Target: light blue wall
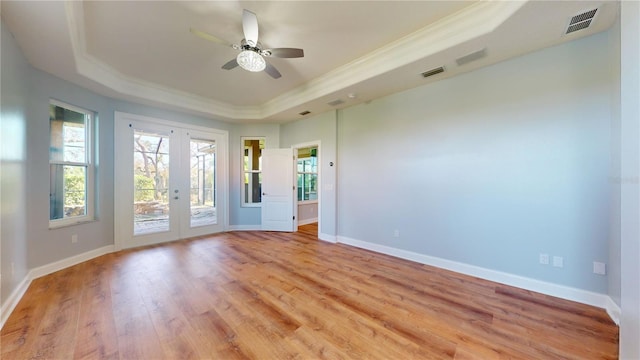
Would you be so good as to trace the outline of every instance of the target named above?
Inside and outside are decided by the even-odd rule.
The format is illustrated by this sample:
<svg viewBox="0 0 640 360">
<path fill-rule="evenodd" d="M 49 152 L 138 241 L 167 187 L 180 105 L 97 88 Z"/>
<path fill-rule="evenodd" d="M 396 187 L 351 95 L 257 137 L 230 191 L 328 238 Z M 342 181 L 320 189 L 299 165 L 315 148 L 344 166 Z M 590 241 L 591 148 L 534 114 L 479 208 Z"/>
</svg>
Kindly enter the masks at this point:
<svg viewBox="0 0 640 360">
<path fill-rule="evenodd" d="M 0 22 L 1 32 L 1 71 L 0 140 L 0 269 L 2 276 L 0 287 L 0 303 L 4 304 L 11 292 L 27 274 L 28 270 L 27 256 L 27 241 L 26 230 L 29 220 L 26 204 L 27 190 L 27 146 L 26 141 L 28 112 L 29 86 L 30 77 L 29 66 L 26 60 L 20 51 L 15 40 L 4 24 Z"/>
<path fill-rule="evenodd" d="M 337 215 L 336 182 L 337 168 L 336 164 L 337 154 L 337 114 L 334 110 L 318 115 L 282 125 L 280 147 L 285 148 L 300 144 L 316 141 L 320 140 L 321 184 L 320 194 L 321 198 L 321 222 L 319 232 L 322 236 L 335 237 L 336 233 L 336 213 Z M 333 162 L 333 167 L 329 164 Z"/>
<path fill-rule="evenodd" d="M 595 292 L 607 294 L 607 278 L 592 273 L 592 261 L 608 262 L 611 95 L 610 60 L 606 53 L 608 35 L 604 33 L 534 53 L 472 72 L 344 110 L 338 124 L 338 235 Z M 539 252 L 564 257 L 564 267 L 560 269 L 538 263 Z M 401 234 L 398 238 L 392 237 L 395 229 Z"/>
</svg>

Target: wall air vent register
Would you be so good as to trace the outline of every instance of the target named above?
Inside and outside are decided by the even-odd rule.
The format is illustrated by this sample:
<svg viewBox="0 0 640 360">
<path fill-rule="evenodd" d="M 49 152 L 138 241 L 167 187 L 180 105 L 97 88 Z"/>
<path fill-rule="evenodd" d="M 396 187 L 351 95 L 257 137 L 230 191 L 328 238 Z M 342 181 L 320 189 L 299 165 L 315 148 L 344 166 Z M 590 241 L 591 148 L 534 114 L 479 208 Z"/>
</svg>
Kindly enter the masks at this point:
<svg viewBox="0 0 640 360">
<path fill-rule="evenodd" d="M 572 17 L 569 23 L 565 34 L 569 34 L 576 31 L 588 28 L 591 24 L 596 14 L 598 9 L 593 9 Z"/>
</svg>

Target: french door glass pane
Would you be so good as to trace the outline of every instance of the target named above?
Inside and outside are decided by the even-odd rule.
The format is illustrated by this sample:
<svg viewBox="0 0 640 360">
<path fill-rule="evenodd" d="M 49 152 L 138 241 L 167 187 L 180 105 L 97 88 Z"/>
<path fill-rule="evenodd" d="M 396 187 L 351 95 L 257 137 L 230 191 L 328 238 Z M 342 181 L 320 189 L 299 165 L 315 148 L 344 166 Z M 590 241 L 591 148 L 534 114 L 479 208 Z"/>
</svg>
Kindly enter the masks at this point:
<svg viewBox="0 0 640 360">
<path fill-rule="evenodd" d="M 190 226 L 194 227 L 217 224 L 216 207 L 216 146 L 215 141 L 191 139 L 190 144 Z"/>
<path fill-rule="evenodd" d="M 134 235 L 140 235 L 166 231 L 170 230 L 169 216 L 170 212 L 168 187 L 169 183 L 169 137 L 164 135 L 135 130 L 134 135 L 134 205 Z"/>
</svg>

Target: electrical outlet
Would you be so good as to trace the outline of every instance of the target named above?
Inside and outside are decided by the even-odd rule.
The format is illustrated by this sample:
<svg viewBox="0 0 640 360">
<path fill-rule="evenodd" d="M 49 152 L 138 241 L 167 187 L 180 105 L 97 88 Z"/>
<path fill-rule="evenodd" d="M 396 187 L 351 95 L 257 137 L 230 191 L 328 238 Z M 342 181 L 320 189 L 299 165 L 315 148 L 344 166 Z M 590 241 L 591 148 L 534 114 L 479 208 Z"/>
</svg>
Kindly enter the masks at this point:
<svg viewBox="0 0 640 360">
<path fill-rule="evenodd" d="M 73 234 L 71 237 L 71 242 L 73 243 L 77 243 L 78 241 L 78 236 L 77 234 Z"/>
<path fill-rule="evenodd" d="M 556 267 L 562 268 L 563 266 L 563 257 L 558 256 L 554 256 L 553 259 L 553 266 Z"/>
<path fill-rule="evenodd" d="M 601 262 L 598 262 L 594 261 L 593 264 L 593 273 L 595 274 L 602 275 L 606 275 L 606 264 Z"/>
<path fill-rule="evenodd" d="M 540 255 L 539 253 L 539 263 L 544 265 L 548 265 L 549 263 L 549 256 L 550 255 L 541 253 Z"/>
<path fill-rule="evenodd" d="M 398 238 L 400 235 L 400 233 L 398 229 L 396 229 L 395 231 L 394 229 L 393 237 Z"/>
</svg>

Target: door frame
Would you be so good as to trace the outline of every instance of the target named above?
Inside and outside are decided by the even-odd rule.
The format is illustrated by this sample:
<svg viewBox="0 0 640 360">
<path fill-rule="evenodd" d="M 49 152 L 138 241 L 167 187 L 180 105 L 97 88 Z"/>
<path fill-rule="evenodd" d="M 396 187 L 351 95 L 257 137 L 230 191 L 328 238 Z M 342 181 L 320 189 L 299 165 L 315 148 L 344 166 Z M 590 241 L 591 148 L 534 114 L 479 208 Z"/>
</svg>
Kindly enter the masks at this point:
<svg viewBox="0 0 640 360">
<path fill-rule="evenodd" d="M 228 231 L 229 227 L 229 200 L 228 181 L 229 175 L 228 154 L 229 138 L 228 131 L 196 125 L 186 124 L 174 121 L 116 111 L 114 113 L 114 147 L 125 146 L 118 143 L 129 137 L 125 134 L 127 127 L 125 124 L 132 121 L 146 122 L 155 125 L 172 127 L 187 132 L 191 131 L 211 133 L 222 138 L 222 142 L 219 149 L 219 161 L 216 165 L 219 174 L 217 188 L 218 203 L 222 203 L 220 207 L 223 211 L 217 211 L 218 220 L 222 226 L 223 231 Z M 130 172 L 118 165 L 120 157 L 120 152 L 114 149 L 114 247 L 116 252 L 126 247 L 125 238 L 128 237 L 121 233 L 120 229 L 124 229 L 129 227 L 124 226 L 122 216 L 118 214 L 118 209 L 122 209 L 125 206 L 131 206 L 121 197 L 117 196 L 119 184 L 123 184 L 130 181 L 129 177 Z"/>
<path fill-rule="evenodd" d="M 317 183 L 318 193 L 318 198 L 317 202 L 318 206 L 318 237 L 321 232 L 322 216 L 322 161 L 321 140 L 316 140 L 297 144 L 290 146 L 293 150 L 294 156 L 293 164 L 294 170 L 294 183 L 296 187 L 296 194 L 293 202 L 294 208 L 294 226 L 293 230 L 295 233 L 298 229 L 298 208 L 299 204 L 297 196 L 297 170 L 298 150 L 302 148 L 315 147 L 317 148 L 318 184 Z"/>
</svg>

